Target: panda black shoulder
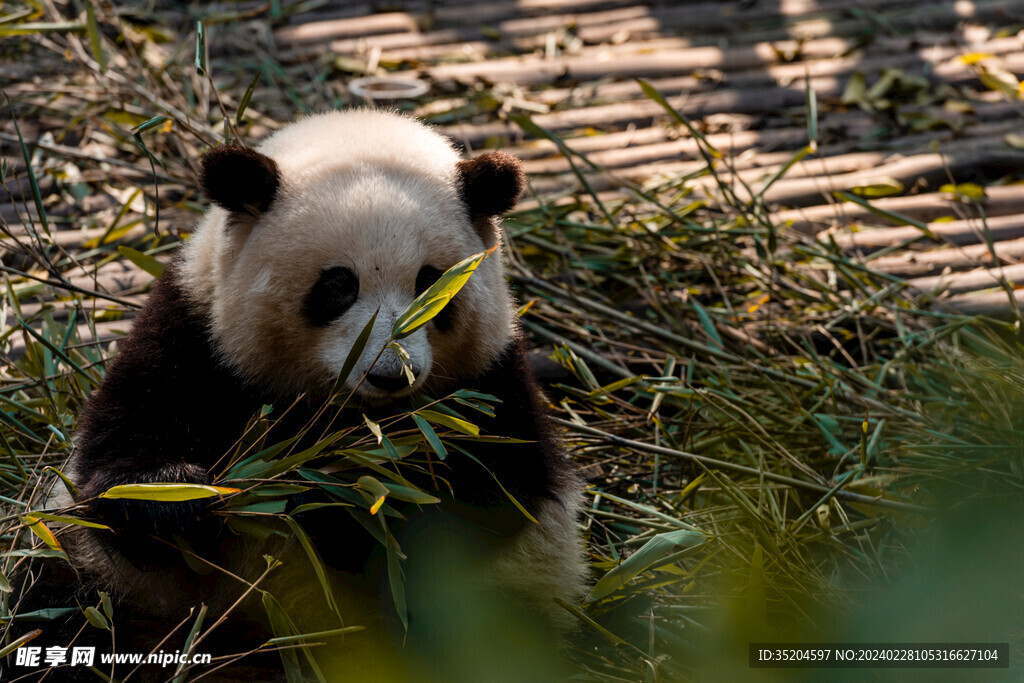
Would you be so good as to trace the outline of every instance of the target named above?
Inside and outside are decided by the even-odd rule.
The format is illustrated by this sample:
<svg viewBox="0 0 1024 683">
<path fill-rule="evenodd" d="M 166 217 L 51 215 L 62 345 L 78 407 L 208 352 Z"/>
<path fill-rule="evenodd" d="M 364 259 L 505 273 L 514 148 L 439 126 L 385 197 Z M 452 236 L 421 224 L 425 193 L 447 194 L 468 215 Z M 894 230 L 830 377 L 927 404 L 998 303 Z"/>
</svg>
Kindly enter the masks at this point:
<svg viewBox="0 0 1024 683">
<path fill-rule="evenodd" d="M 209 335 L 206 315 L 187 297 L 180 283 L 178 264 L 170 263 L 163 277 L 154 284 L 150 297 L 123 340 L 103 382 L 89 400 L 80 418 L 77 439 L 76 470 L 87 477 L 81 484 L 83 498 L 93 496 L 115 484 L 151 481 L 175 481 L 205 483 L 205 470 L 213 453 L 222 453 L 237 436 L 237 429 L 259 408 L 261 397 L 244 383 L 218 358 Z"/>
</svg>

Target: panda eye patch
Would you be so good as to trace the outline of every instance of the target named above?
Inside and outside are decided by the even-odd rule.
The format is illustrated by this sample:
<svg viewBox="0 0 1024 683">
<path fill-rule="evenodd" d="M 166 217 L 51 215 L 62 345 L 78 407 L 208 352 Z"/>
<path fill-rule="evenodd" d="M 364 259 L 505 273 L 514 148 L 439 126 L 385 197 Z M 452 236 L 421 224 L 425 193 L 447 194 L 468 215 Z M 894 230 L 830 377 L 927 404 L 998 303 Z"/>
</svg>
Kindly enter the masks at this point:
<svg viewBox="0 0 1024 683">
<path fill-rule="evenodd" d="M 343 315 L 357 300 L 359 291 L 359 279 L 350 269 L 343 267 L 331 267 L 322 271 L 319 279 L 306 296 L 302 308 L 302 313 L 314 326 L 324 327 Z"/>
<path fill-rule="evenodd" d="M 438 280 L 444 272 L 439 269 L 429 265 L 421 268 L 417 276 L 415 284 L 415 295 L 418 296 L 421 294 Z"/>
</svg>

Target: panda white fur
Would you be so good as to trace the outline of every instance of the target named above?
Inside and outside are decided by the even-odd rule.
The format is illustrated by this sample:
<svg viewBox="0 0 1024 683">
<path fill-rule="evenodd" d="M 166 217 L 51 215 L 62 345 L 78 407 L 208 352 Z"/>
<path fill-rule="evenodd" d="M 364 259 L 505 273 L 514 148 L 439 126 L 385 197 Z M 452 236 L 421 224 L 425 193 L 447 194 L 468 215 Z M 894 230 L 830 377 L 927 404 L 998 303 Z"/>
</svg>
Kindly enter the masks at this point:
<svg viewBox="0 0 1024 683">
<path fill-rule="evenodd" d="M 194 551 L 250 582 L 264 570 L 266 552 L 286 562 L 261 585 L 281 600 L 301 631 L 337 628 L 309 562 L 295 544 L 230 534 L 203 504 L 97 500 L 95 496 L 116 484 L 151 482 L 210 483 L 252 415 L 269 402 L 285 424 L 300 425 L 315 411 L 340 371 L 359 332 L 376 310 L 377 323 L 348 381 L 360 407 L 348 419 L 361 421 L 361 410 L 399 409 L 414 391 L 437 397 L 464 386 L 499 396 L 495 417 L 480 422 L 485 432 L 520 438 L 524 444 L 478 449 L 477 456 L 538 521 L 527 521 L 478 464 L 454 454 L 446 461 L 443 512 L 411 520 L 402 540 L 410 591 L 430 597 L 433 586 L 418 586 L 415 552 L 434 558 L 433 571 L 449 571 L 452 556 L 463 568 L 459 583 L 493 588 L 557 634 L 573 620 L 553 599 L 575 600 L 581 594 L 585 569 L 578 523 L 579 480 L 545 425 L 543 402 L 529 372 L 500 257 L 486 258 L 441 316 L 403 340 L 416 381 L 410 387 L 395 352 L 386 351 L 373 363 L 396 318 L 445 268 L 500 241 L 497 219 L 514 206 L 525 184 L 519 160 L 499 151 L 464 162 L 446 139 L 415 120 L 380 111 L 362 110 L 311 115 L 274 133 L 253 150 L 240 147 L 217 148 L 204 156 L 201 183 L 212 206 L 153 292 L 80 420 L 76 450 L 68 467 L 87 516 L 113 526 L 114 533 L 77 527 L 65 529 L 64 541 L 75 572 L 76 600 L 94 605 L 98 589 L 114 598 L 120 651 L 148 651 L 158 643 L 150 639 L 187 617 L 189 606 L 208 605 L 207 625 L 237 600 L 247 585 L 218 571 L 198 574 L 175 546 L 183 537 Z M 326 508 L 303 519 L 330 569 L 345 623 L 367 625 L 367 630 L 316 650 L 330 680 L 403 678 L 409 669 L 388 665 L 351 668 L 354 661 L 389 660 L 406 636 L 387 624 L 386 572 L 368 534 L 338 523 L 338 512 Z M 270 636 L 258 590 L 233 611 L 223 632 L 257 643 Z M 410 602 L 410 633 L 422 616 Z M 414 656 L 431 657 L 429 645 Z"/>
</svg>

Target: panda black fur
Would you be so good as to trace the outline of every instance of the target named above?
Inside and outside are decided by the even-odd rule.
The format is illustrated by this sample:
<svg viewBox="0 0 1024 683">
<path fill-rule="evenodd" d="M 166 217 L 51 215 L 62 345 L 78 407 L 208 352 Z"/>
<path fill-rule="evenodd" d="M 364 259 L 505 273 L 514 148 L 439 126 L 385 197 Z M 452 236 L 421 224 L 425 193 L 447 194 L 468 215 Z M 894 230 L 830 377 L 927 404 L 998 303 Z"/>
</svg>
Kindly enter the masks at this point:
<svg viewBox="0 0 1024 683">
<path fill-rule="evenodd" d="M 286 415 L 275 428 L 282 439 L 318 409 L 362 327 L 377 310 L 377 323 L 346 387 L 365 375 L 349 424 L 362 420 L 361 411 L 402 410 L 413 390 L 439 396 L 464 386 L 498 396 L 495 418 L 473 415 L 483 432 L 525 441 L 475 451 L 481 465 L 454 451 L 445 462 L 441 511 L 412 516 L 401 541 L 410 558 L 405 567 L 411 594 L 431 595 L 432 586 L 417 586 L 417 552 L 436 573 L 452 557 L 472 557 L 461 580 L 507 597 L 555 633 L 567 629 L 572 618 L 553 601 L 580 597 L 585 572 L 577 518 L 580 482 L 545 424 L 543 401 L 530 373 L 499 257 L 487 258 L 441 316 L 403 341 L 417 380 L 410 388 L 392 350 L 373 362 L 399 313 L 447 267 L 500 241 L 497 218 L 514 206 L 525 185 L 519 160 L 500 151 L 462 162 L 448 141 L 412 119 L 372 110 L 313 115 L 278 131 L 253 150 L 237 147 L 215 149 L 203 158 L 201 184 L 213 205 L 153 292 L 80 420 L 74 454 L 68 466 L 87 516 L 110 525 L 115 532 L 72 527 L 62 536 L 76 574 L 77 599 L 94 605 L 98 589 L 109 592 L 115 603 L 119 651 L 149 652 L 172 625 L 187 618 L 190 605 L 208 605 L 207 625 L 235 602 L 248 586 L 217 571 L 197 573 L 176 547 L 183 539 L 193 551 L 251 582 L 263 571 L 267 552 L 286 561 L 261 586 L 294 606 L 324 602 L 319 583 L 302 552 L 275 539 L 262 542 L 225 531 L 204 504 L 99 500 L 94 497 L 116 484 L 151 482 L 209 483 L 253 415 L 266 403 Z M 350 669 L 353 661 L 390 660 L 404 637 L 387 620 L 386 568 L 371 536 L 340 514 L 324 508 L 300 517 L 329 564 L 346 622 L 368 626 L 366 634 L 328 642 L 330 679 L 393 680 L 409 674 L 402 665 Z M 222 628 L 225 640 L 258 644 L 270 636 L 256 590 Z M 336 627 L 326 609 L 307 609 L 296 620 L 301 632 Z M 488 471 L 537 519 L 534 524 L 516 509 Z M 422 616 L 411 598 L 409 640 Z M 66 494 L 57 494 L 51 507 L 73 504 Z M 452 669 L 442 666 L 435 671 L 452 681 Z"/>
</svg>

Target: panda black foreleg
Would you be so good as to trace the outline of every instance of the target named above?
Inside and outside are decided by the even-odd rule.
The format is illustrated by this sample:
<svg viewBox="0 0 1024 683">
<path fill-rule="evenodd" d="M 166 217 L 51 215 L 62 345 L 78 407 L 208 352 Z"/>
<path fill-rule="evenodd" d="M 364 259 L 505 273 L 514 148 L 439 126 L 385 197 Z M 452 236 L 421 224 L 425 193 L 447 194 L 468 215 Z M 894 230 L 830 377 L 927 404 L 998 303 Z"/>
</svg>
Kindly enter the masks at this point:
<svg viewBox="0 0 1024 683">
<path fill-rule="evenodd" d="M 210 484 L 210 477 L 204 468 L 190 463 L 179 462 L 167 464 L 153 471 L 119 472 L 114 468 L 96 470 L 81 489 L 79 497 L 86 504 L 86 517 L 108 526 L 121 538 L 119 545 L 122 553 L 134 564 L 141 566 L 162 560 L 163 556 L 176 551 L 161 540 L 174 545 L 181 538 L 198 554 L 207 555 L 214 551 L 220 527 L 208 514 L 210 498 L 181 501 L 158 501 L 121 498 L 104 498 L 99 495 L 114 486 L 127 484 L 168 483 Z"/>
</svg>

